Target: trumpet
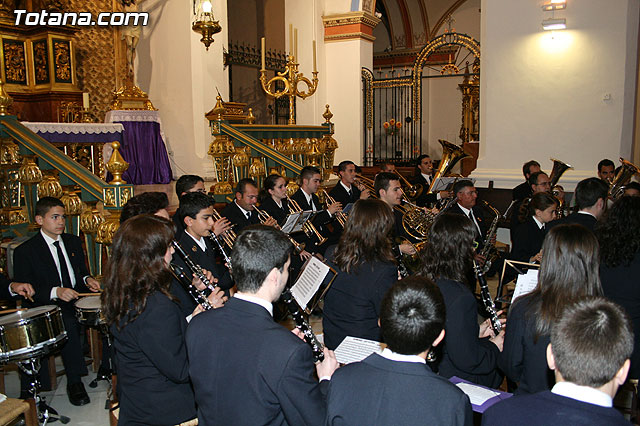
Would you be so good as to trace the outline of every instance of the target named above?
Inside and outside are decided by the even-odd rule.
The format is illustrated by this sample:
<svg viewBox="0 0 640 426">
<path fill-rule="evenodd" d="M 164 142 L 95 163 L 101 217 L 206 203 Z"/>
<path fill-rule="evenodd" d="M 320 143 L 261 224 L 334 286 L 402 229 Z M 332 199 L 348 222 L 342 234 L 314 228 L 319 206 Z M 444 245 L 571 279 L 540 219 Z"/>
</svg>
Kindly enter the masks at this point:
<svg viewBox="0 0 640 426">
<path fill-rule="evenodd" d="M 323 237 L 314 225 L 310 221 L 306 221 L 304 225 L 303 224 L 303 229 L 305 233 L 308 237 L 315 235 L 318 240 L 318 245 L 324 244 L 327 240 L 327 238 Z M 290 213 L 295 213 L 303 211 L 299 204 L 288 196 L 287 197 Z"/>
<path fill-rule="evenodd" d="M 300 253 L 305 250 L 305 243 L 299 243 L 293 239 L 289 234 L 285 234 L 294 247 L 296 255 Z M 254 205 L 254 208 L 258 215 L 260 222 L 263 223 L 268 220 L 272 218 L 266 211 L 260 209 Z M 280 226 L 276 223 L 275 227 L 280 230 Z"/>
<path fill-rule="evenodd" d="M 234 243 L 237 236 L 235 232 L 231 228 L 226 231 L 220 235 L 220 236 L 227 247 L 232 251 Z M 219 212 L 214 208 L 212 216 L 215 221 L 220 220 L 222 218 Z"/>
<path fill-rule="evenodd" d="M 336 214 L 336 218 L 340 225 L 344 228 L 346 224 L 347 219 L 348 219 L 347 215 L 343 212 L 339 210 Z M 321 188 L 320 189 L 324 195 L 327 202 L 327 204 L 332 204 L 336 203 L 336 200 L 332 197 L 329 194 L 325 189 Z"/>
</svg>

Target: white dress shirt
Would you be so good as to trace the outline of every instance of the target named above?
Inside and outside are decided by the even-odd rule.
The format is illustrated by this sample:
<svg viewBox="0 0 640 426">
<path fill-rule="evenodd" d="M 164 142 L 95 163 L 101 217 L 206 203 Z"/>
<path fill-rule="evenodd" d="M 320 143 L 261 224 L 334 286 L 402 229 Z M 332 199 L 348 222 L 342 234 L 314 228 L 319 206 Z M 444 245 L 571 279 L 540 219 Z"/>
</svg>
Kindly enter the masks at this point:
<svg viewBox="0 0 640 426">
<path fill-rule="evenodd" d="M 62 283 L 62 279 L 59 261 L 57 249 L 53 242 L 59 241 L 59 244 L 62 250 L 63 256 L 65 260 L 70 277 L 72 288 L 75 288 L 76 284 L 76 280 L 73 268 L 71 264 L 63 241 L 61 236 L 57 236 L 58 238 L 54 240 L 46 234 L 40 229 L 40 232 L 46 242 L 52 256 L 57 269 L 60 280 Z M 52 287 L 50 295 L 50 299 L 57 299 L 57 287 Z"/>
<path fill-rule="evenodd" d="M 247 219 L 249 219 L 249 215 L 252 213 L 250 211 L 246 210 L 240 206 L 237 202 L 238 201 L 234 201 L 234 202 L 236 205 L 241 211 Z"/>
<path fill-rule="evenodd" d="M 478 231 L 479 235 L 483 236 L 482 235 L 482 232 L 478 223 L 477 222 L 475 215 L 472 214 L 472 215 L 473 221 Z M 468 209 L 464 207 L 458 203 L 459 208 L 463 211 L 466 216 L 469 217 L 470 212 L 472 213 L 472 210 Z"/>
<path fill-rule="evenodd" d="M 407 355 L 396 353 L 388 348 L 384 348 L 380 355 L 384 358 L 394 361 L 403 362 L 410 362 L 426 364 L 426 360 L 418 355 Z"/>
<path fill-rule="evenodd" d="M 203 237 L 201 237 L 198 239 L 192 235 L 187 231 L 186 230 L 186 234 L 190 236 L 202 250 L 204 252 L 206 252 L 206 245 L 205 241 Z"/>
<path fill-rule="evenodd" d="M 236 292 L 233 297 L 252 303 L 259 305 L 263 307 L 268 311 L 271 316 L 273 316 L 273 305 L 265 300 L 255 296 L 245 293 Z"/>
<path fill-rule="evenodd" d="M 551 392 L 555 394 L 576 400 L 604 407 L 612 407 L 612 400 L 611 396 L 594 388 L 583 386 L 570 382 L 563 381 L 555 384 L 552 389 Z"/>
</svg>

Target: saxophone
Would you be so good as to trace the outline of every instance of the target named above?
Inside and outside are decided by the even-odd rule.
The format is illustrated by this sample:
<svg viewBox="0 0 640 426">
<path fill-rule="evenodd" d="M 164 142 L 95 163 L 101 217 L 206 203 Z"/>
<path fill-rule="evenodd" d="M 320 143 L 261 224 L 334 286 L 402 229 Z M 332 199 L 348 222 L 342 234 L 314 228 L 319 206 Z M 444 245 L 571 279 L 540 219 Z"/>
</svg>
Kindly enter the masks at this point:
<svg viewBox="0 0 640 426">
<path fill-rule="evenodd" d="M 483 275 L 487 273 L 491 266 L 493 261 L 497 258 L 497 253 L 495 247 L 495 243 L 492 243 L 496 235 L 498 222 L 501 216 L 498 210 L 493 207 L 486 200 L 482 200 L 485 206 L 491 210 L 495 215 L 495 217 L 491 224 L 486 236 L 484 246 L 482 250 L 479 254 L 481 256 L 486 260 L 482 268 Z"/>
</svg>

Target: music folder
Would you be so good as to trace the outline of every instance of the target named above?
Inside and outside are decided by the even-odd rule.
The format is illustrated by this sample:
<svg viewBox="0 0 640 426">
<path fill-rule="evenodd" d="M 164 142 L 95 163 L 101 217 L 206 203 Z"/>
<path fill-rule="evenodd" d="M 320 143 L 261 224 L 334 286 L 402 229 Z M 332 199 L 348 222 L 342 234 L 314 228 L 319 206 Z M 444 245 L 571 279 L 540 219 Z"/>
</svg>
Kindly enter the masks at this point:
<svg viewBox="0 0 640 426">
<path fill-rule="evenodd" d="M 322 299 L 337 275 L 337 271 L 313 255 L 304 264 L 299 275 L 291 289 L 291 293 L 294 298 L 302 310 L 309 315 Z"/>
<path fill-rule="evenodd" d="M 284 232 L 288 234 L 296 233 L 302 231 L 304 224 L 309 220 L 311 220 L 320 212 L 308 210 L 310 211 L 303 211 L 290 214 L 287 218 L 287 220 L 281 229 Z"/>
</svg>

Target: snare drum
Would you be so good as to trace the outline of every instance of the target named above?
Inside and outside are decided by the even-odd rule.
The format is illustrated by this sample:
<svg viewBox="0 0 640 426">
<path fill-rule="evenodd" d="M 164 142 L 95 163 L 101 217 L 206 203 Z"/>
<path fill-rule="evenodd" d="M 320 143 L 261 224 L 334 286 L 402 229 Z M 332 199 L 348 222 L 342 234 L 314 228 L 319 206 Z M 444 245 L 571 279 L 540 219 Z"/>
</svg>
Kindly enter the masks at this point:
<svg viewBox="0 0 640 426">
<path fill-rule="evenodd" d="M 5 316 L 0 317 L 0 362 L 4 363 L 25 360 L 46 355 L 61 346 L 67 340 L 67 333 L 64 328 L 60 308 L 52 305 L 47 305 L 16 312 Z"/>
<path fill-rule="evenodd" d="M 101 313 L 101 304 L 100 295 L 90 296 L 84 297 L 76 301 L 75 304 L 76 316 L 79 323 L 91 327 L 97 327 L 106 323 Z"/>
</svg>

